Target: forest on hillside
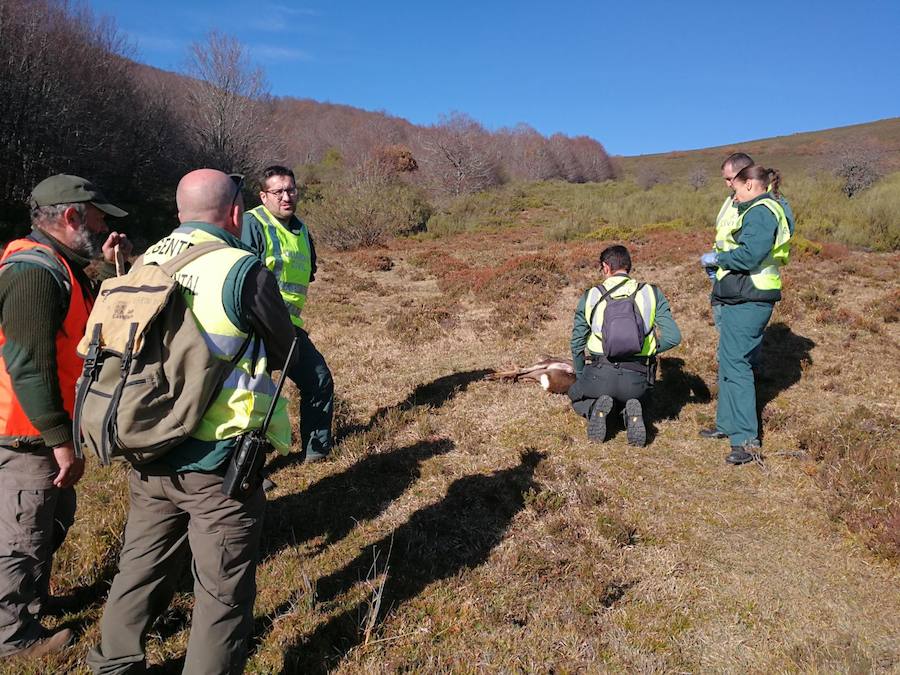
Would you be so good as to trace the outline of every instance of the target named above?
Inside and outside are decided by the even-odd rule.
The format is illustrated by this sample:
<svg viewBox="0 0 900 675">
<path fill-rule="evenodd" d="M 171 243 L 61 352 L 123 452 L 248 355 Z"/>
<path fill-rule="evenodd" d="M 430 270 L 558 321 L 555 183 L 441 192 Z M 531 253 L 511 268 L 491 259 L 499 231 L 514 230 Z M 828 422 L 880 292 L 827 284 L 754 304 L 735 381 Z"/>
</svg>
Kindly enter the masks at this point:
<svg viewBox="0 0 900 675">
<path fill-rule="evenodd" d="M 602 181 L 614 177 L 612 164 L 602 145 L 591 137 L 543 136 L 526 125 L 491 132 L 465 114 L 452 113 L 435 125 L 421 128 L 386 114 L 308 100 L 271 97 L 263 71 L 251 64 L 241 43 L 226 34 L 214 33 L 188 49 L 186 76 L 159 71 L 130 61 L 128 46 L 109 19 L 97 18 L 86 8 L 59 0 L 0 0 L 0 78 L 6 85 L 0 108 L 0 221 L 3 240 L 20 231 L 28 218 L 24 204 L 33 185 L 52 173 L 69 172 L 95 179 L 114 198 L 139 216 L 145 236 L 172 222 L 174 186 L 181 175 L 191 168 L 206 166 L 253 175 L 264 166 L 278 161 L 301 170 L 305 184 L 321 186 L 305 196 L 321 201 L 339 220 L 362 216 L 352 211 L 361 202 L 375 203 L 380 218 L 398 230 L 422 228 L 430 213 L 432 200 L 485 190 L 512 180 Z M 367 229 L 384 229 L 385 224 L 370 222 Z"/>
</svg>

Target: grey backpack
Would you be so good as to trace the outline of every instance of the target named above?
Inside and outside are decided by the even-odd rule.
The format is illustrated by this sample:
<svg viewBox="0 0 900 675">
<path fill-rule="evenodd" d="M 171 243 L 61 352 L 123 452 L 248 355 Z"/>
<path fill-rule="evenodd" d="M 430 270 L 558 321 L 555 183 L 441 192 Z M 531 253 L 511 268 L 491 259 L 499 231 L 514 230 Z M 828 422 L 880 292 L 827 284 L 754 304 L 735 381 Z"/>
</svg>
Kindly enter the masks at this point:
<svg viewBox="0 0 900 675">
<path fill-rule="evenodd" d="M 613 293 L 627 283 L 630 279 L 626 279 L 609 290 L 601 290 L 601 297 L 591 311 L 590 320 L 591 329 L 597 332 L 593 320 L 597 308 L 605 301 L 606 305 L 599 333 L 602 341 L 604 356 L 608 359 L 617 359 L 634 356 L 641 352 L 646 334 L 644 321 L 635 299 L 643 287 L 644 283 L 639 283 L 633 294 L 617 298 L 611 297 Z"/>
<path fill-rule="evenodd" d="M 173 276 L 180 269 L 200 256 L 227 245 L 218 241 L 196 245 L 163 264 L 137 264 L 125 275 L 104 281 L 87 323 L 86 333 L 77 349 L 84 360 L 83 372 L 77 383 L 73 427 L 76 449 L 88 446 L 105 466 L 118 456 L 138 465 L 155 460 L 186 439 L 196 427 L 220 388 L 225 377 L 245 350 L 250 336 L 233 362 L 224 361 L 210 352 L 205 339 Z"/>
</svg>

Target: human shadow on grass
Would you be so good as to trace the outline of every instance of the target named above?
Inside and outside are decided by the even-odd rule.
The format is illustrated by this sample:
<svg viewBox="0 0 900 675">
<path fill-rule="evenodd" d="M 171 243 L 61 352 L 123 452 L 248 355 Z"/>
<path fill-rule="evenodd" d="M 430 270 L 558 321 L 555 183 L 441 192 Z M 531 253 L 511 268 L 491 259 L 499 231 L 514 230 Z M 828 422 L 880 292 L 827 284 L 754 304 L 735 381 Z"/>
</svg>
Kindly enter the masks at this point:
<svg viewBox="0 0 900 675">
<path fill-rule="evenodd" d="M 397 403 L 379 408 L 366 424 L 352 424 L 336 429 L 333 440 L 335 446 L 347 437 L 373 430 L 392 411 L 407 411 L 422 406 L 427 406 L 435 409 L 439 408 L 463 391 L 473 382 L 481 380 L 492 371 L 484 369 L 465 371 L 442 376 L 430 382 L 417 385 L 405 399 Z M 267 472 L 273 472 L 301 461 L 304 456 L 300 453 L 292 453 L 288 455 L 276 457 L 267 466 Z"/>
<path fill-rule="evenodd" d="M 802 377 L 803 369 L 812 363 L 811 351 L 816 343 L 809 338 L 795 333 L 785 324 L 780 322 L 768 326 L 764 333 L 762 345 L 762 373 L 755 379 L 757 403 L 757 415 L 759 423 L 760 437 L 764 436 L 764 425 L 761 418 L 764 408 L 781 393 L 797 383 Z"/>
<path fill-rule="evenodd" d="M 455 446 L 448 438 L 429 441 L 423 441 L 385 453 L 368 455 L 344 471 L 323 478 L 302 491 L 291 493 L 270 501 L 266 508 L 265 525 L 261 548 L 261 559 L 275 555 L 286 547 L 321 536 L 324 540 L 317 546 L 317 552 L 343 538 L 359 522 L 377 517 L 419 477 L 421 464 L 432 457 L 450 452 Z"/>
<path fill-rule="evenodd" d="M 275 555 L 284 548 L 319 536 L 323 537 L 316 550 L 321 550 L 344 537 L 358 522 L 376 517 L 396 499 L 419 477 L 421 464 L 429 458 L 450 452 L 455 446 L 448 438 L 432 441 L 424 441 L 386 453 L 367 456 L 345 471 L 322 479 L 301 492 L 289 494 L 267 503 L 260 556 L 261 560 Z M 190 613 L 175 609 L 171 609 L 153 624 L 152 634 L 164 641 L 189 626 Z M 293 598 L 269 615 L 257 618 L 250 648 L 252 653 L 260 643 L 262 634 L 270 627 L 274 618 L 284 613 L 293 602 Z M 159 675 L 181 672 L 185 658 L 181 656 L 149 668 L 147 672 Z"/>
<path fill-rule="evenodd" d="M 484 563 L 494 548 L 502 541 L 513 518 L 524 507 L 526 491 L 536 486 L 533 473 L 545 454 L 531 450 L 522 455 L 520 464 L 485 475 L 470 475 L 452 482 L 444 499 L 415 513 L 407 522 L 364 550 L 341 569 L 317 582 L 317 593 L 320 600 L 329 601 L 352 589 L 360 580 L 366 579 L 376 553 L 380 572 L 387 565 L 387 578 L 381 598 L 379 616 L 383 616 L 419 595 L 428 585 Z M 288 645 L 285 650 L 283 673 L 330 672 L 356 646 L 366 639 L 360 622 L 369 607 L 366 599 L 329 620 L 307 637 Z"/>
<path fill-rule="evenodd" d="M 379 408 L 366 424 L 356 425 L 350 425 L 339 431 L 335 438 L 336 442 L 347 436 L 372 430 L 393 410 L 404 411 L 423 406 L 434 408 L 439 408 L 451 400 L 459 393 L 465 391 L 470 384 L 481 380 L 492 371 L 485 369 L 479 369 L 454 373 L 440 377 L 430 382 L 417 385 L 405 399 L 397 403 Z"/>
<path fill-rule="evenodd" d="M 760 409 L 773 400 L 781 393 L 797 383 L 802 377 L 803 369 L 812 363 L 811 351 L 816 343 L 809 338 L 795 333 L 785 324 L 781 322 L 768 326 L 765 331 L 762 344 L 762 374 L 757 379 L 757 402 Z"/>
</svg>

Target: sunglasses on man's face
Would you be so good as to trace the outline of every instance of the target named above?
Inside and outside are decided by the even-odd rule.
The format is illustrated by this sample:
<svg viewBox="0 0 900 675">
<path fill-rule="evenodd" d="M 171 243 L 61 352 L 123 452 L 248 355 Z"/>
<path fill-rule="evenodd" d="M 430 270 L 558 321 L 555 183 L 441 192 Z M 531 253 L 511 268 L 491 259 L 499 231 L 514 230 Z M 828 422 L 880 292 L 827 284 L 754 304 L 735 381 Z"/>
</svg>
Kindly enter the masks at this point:
<svg viewBox="0 0 900 675">
<path fill-rule="evenodd" d="M 241 193 L 244 183 L 245 177 L 240 174 L 229 174 L 229 176 L 236 187 L 235 193 L 232 200 L 231 204 L 232 208 L 236 203 L 237 198 Z"/>
</svg>

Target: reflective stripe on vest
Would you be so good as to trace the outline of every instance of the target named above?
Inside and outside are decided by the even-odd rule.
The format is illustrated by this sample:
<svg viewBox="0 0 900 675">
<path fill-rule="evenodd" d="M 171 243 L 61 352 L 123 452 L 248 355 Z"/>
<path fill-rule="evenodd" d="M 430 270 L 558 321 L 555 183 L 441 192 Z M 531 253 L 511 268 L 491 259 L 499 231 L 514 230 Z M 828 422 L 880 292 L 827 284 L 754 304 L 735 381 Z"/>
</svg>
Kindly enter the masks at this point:
<svg viewBox="0 0 900 675">
<path fill-rule="evenodd" d="M 262 204 L 261 205 L 249 211 L 260 223 L 265 243 L 263 262 L 274 274 L 293 323 L 299 327 L 303 327 L 302 310 L 305 305 L 311 273 L 311 249 L 307 226 L 297 219 L 302 228 L 299 234 L 294 234 L 278 221 Z"/>
<path fill-rule="evenodd" d="M 66 260 L 51 248 L 28 239 L 19 239 L 11 242 L 6 248 L 0 261 L 19 251 L 41 248 L 56 257 L 68 273 L 71 287 L 68 311 L 56 336 L 56 357 L 59 388 L 64 410 L 71 416 L 74 408 L 75 385 L 82 369 L 82 361 L 76 352 L 77 345 L 83 335 L 93 302 L 86 296 Z M 22 409 L 12 386 L 11 379 L 2 356 L 2 347 L 7 340 L 0 326 L 0 436 L 20 438 L 39 439 L 40 434 Z"/>
<path fill-rule="evenodd" d="M 754 208 L 761 206 L 769 209 L 775 217 L 778 222 L 775 238 L 772 249 L 769 254 L 756 269 L 752 270 L 749 275 L 755 287 L 760 290 L 780 290 L 782 286 L 780 267 L 788 263 L 790 247 L 789 241 L 791 237 L 790 228 L 783 208 L 779 202 L 770 198 L 763 198 L 751 206 L 739 216 L 733 227 L 723 232 L 723 239 L 721 251 L 728 251 L 736 249 L 738 245 L 736 236 L 742 227 L 744 218 Z M 720 280 L 730 272 L 719 267 L 715 277 Z M 717 249 L 719 245 L 719 236 L 717 232 Z"/>
<path fill-rule="evenodd" d="M 734 230 L 739 218 L 739 214 L 732 195 L 728 196 L 724 202 L 716 218 L 715 233 L 715 250 L 718 252 L 724 251 L 724 247 L 728 233 Z"/>
<path fill-rule="evenodd" d="M 606 299 L 594 310 L 603 292 L 610 290 L 622 282 L 625 277 L 619 275 L 609 277 L 598 287 L 594 287 L 589 290 L 585 305 L 585 318 L 591 327 L 591 334 L 587 343 L 588 350 L 594 354 L 603 354 L 601 331 L 604 313 L 607 303 Z M 641 351 L 634 356 L 650 356 L 656 354 L 657 344 L 654 328 L 657 302 L 655 292 L 651 284 L 644 284 L 634 297 L 644 323 L 644 332 L 645 336 Z M 639 282 L 629 278 L 624 285 L 613 293 L 610 297 L 617 298 L 625 297 L 635 293 Z"/>
<path fill-rule="evenodd" d="M 191 308 L 211 353 L 224 360 L 232 361 L 244 346 L 248 334 L 229 319 L 223 300 L 223 288 L 231 269 L 253 253 L 235 248 L 226 248 L 209 252 L 183 267 L 175 276 L 187 304 Z M 276 389 L 266 369 L 267 361 L 264 344 L 259 339 L 252 341 L 224 382 L 221 391 L 207 410 L 192 436 L 203 441 L 214 441 L 232 438 L 261 426 Z M 144 263 L 164 263 L 190 246 L 217 239 L 214 235 L 189 227 L 181 227 L 144 253 Z M 266 436 L 280 452 L 287 453 L 291 444 L 291 433 L 285 398 L 281 397 Z"/>
</svg>

